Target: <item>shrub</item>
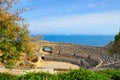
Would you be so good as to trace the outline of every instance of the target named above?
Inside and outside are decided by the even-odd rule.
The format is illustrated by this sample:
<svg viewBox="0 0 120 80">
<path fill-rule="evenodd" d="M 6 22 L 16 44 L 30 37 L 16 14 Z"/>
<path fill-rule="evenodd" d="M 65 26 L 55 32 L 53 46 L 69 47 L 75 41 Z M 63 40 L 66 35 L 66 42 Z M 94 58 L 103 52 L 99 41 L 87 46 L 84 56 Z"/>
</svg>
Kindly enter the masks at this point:
<svg viewBox="0 0 120 80">
<path fill-rule="evenodd" d="M 102 70 L 97 72 L 97 74 L 99 74 L 105 76 L 110 79 L 115 80 L 120 80 L 120 70 L 107 69 L 106 70 Z"/>
<path fill-rule="evenodd" d="M 5 73 L 7 74 L 3 73 L 0 73 L 0 80 L 18 80 L 19 77 L 14 75 L 12 75 Z"/>
<path fill-rule="evenodd" d="M 0 73 L 0 80 L 120 80 L 120 70 L 115 70 L 109 69 L 97 71 L 94 71 L 86 69 L 81 69 L 77 70 L 74 70 L 67 72 L 56 74 L 45 73 L 41 72 L 35 73 L 29 73 L 24 75 L 18 76 L 8 74 Z"/>
</svg>

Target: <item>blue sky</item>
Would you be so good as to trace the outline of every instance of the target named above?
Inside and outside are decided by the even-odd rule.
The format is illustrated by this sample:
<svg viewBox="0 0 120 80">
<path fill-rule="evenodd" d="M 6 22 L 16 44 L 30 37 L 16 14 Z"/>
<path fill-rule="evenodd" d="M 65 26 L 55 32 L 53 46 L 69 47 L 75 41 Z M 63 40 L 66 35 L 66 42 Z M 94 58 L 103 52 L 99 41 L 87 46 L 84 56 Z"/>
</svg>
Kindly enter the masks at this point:
<svg viewBox="0 0 120 80">
<path fill-rule="evenodd" d="M 30 25 L 29 28 L 32 34 L 71 34 L 99 34 L 103 35 L 116 34 L 118 31 L 120 27 L 120 0 L 21 0 L 21 2 L 16 6 L 21 7 L 25 7 L 33 10 L 30 11 L 22 14 L 27 20 L 27 21 Z"/>
</svg>

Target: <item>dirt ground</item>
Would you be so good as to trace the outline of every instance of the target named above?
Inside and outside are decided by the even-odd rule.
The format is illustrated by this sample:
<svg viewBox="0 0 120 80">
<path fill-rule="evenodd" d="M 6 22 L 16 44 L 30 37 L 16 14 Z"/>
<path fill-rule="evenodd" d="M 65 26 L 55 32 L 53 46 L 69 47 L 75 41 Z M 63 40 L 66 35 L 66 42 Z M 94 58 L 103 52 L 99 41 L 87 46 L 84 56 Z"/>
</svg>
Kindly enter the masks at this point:
<svg viewBox="0 0 120 80">
<path fill-rule="evenodd" d="M 27 70 L 13 69 L 7 69 L 3 66 L 0 66 L 0 73 L 7 73 L 17 75 L 25 74 L 29 72 L 39 72 L 40 71 L 45 72 L 54 73 L 54 69 L 79 69 L 79 66 L 72 64 L 64 62 L 50 61 L 46 61 L 48 62 L 44 62 L 39 65 L 38 69 L 31 69 Z"/>
<path fill-rule="evenodd" d="M 78 69 L 79 67 L 79 66 L 69 63 L 64 62 L 52 61 L 46 61 L 48 62 L 43 62 L 40 66 L 40 67 L 49 68 L 54 68 L 67 69 Z"/>
</svg>

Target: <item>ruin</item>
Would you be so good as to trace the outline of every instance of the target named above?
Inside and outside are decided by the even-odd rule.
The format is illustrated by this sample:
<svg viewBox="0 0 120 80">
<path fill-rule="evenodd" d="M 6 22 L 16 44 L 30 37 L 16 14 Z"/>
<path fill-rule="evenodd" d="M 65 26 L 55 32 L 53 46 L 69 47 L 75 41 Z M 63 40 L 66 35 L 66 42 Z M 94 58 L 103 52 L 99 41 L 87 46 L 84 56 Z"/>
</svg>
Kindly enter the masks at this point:
<svg viewBox="0 0 120 80">
<path fill-rule="evenodd" d="M 21 53 L 21 56 L 18 63 L 17 63 L 15 68 L 24 69 L 40 69 L 42 64 L 43 64 L 48 61 L 53 61 L 64 62 L 76 65 L 80 67 L 81 68 L 87 68 L 91 69 L 96 68 L 105 68 L 103 67 L 112 68 L 120 68 L 120 55 L 111 55 L 111 57 L 108 53 L 108 51 L 107 47 L 101 47 L 91 46 L 81 45 L 77 45 L 69 43 L 58 43 L 43 41 L 38 41 L 40 42 L 35 42 L 33 43 L 34 45 L 33 49 L 34 51 L 33 55 L 31 57 L 26 55 L 23 53 Z M 0 51 L 0 55 L 2 55 L 1 53 Z"/>
<path fill-rule="evenodd" d="M 118 63 L 117 66 L 120 67 L 120 62 L 119 64 L 120 58 L 120 56 L 115 55 L 111 56 L 108 54 L 108 50 L 107 47 L 101 47 L 91 46 L 81 45 L 77 45 L 69 43 L 58 43 L 43 41 L 36 43 L 37 44 L 35 48 L 34 49 L 35 54 L 38 54 L 40 59 L 43 61 L 41 62 L 48 61 L 58 61 L 65 62 L 77 65 L 80 67 L 87 68 L 93 68 L 97 67 L 95 68 L 107 67 L 104 65 L 108 64 L 109 65 L 108 67 L 112 65 L 113 69 L 114 68 L 113 64 Z M 39 60 L 36 62 L 40 62 Z M 35 65 L 38 67 L 41 67 L 39 66 Z"/>
</svg>

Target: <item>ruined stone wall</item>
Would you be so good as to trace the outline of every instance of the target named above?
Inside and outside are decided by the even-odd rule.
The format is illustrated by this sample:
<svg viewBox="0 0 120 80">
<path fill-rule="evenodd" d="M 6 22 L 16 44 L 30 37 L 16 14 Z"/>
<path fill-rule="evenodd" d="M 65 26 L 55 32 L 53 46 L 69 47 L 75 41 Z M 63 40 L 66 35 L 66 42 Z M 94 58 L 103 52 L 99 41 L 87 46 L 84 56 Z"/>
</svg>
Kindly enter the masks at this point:
<svg viewBox="0 0 120 80">
<path fill-rule="evenodd" d="M 95 67 L 100 64 L 100 66 L 104 66 L 104 64 L 112 63 L 116 62 L 120 60 L 120 56 L 115 56 L 117 55 L 111 56 L 109 56 L 107 48 L 103 47 L 90 46 L 82 45 L 78 45 L 67 43 L 61 43 L 47 42 L 43 42 L 45 41 L 36 43 L 38 45 L 35 48 L 35 52 L 40 54 L 42 57 L 42 55 L 44 56 L 44 60 L 47 61 L 60 61 L 67 62 L 78 65 L 81 67 L 91 68 Z M 51 53 L 43 51 L 43 48 L 46 46 L 52 47 L 52 51 Z"/>
</svg>

